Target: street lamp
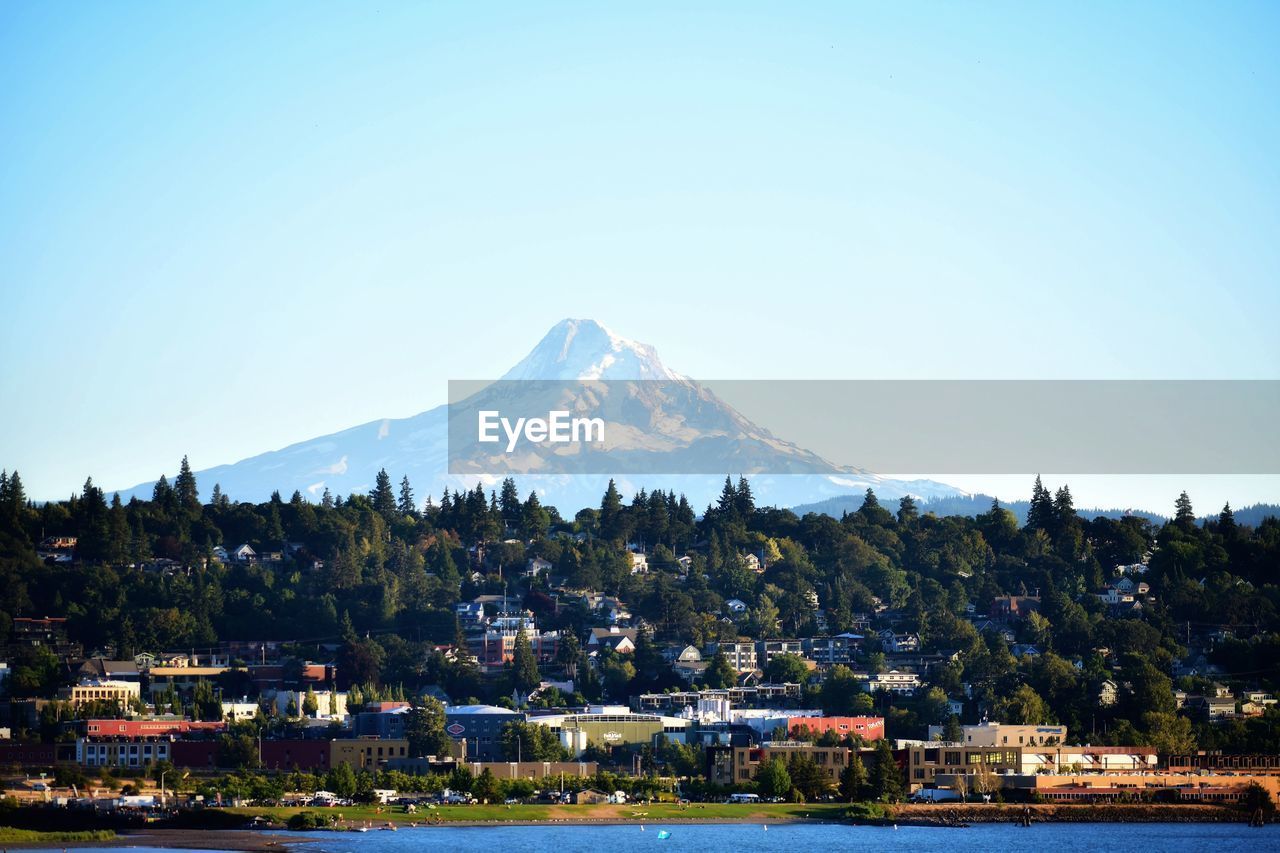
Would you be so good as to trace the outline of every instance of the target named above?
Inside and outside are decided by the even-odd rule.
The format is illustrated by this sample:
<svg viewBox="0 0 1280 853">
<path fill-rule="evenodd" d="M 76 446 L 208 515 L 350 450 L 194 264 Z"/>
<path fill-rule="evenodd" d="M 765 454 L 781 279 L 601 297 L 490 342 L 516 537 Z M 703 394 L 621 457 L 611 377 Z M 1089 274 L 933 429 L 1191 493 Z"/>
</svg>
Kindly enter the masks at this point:
<svg viewBox="0 0 1280 853">
<path fill-rule="evenodd" d="M 162 807 L 167 805 L 167 799 L 165 785 L 165 776 L 175 768 L 168 768 L 162 771 L 160 778 L 161 796 L 161 803 Z M 181 778 L 185 779 L 189 777 L 191 771 L 185 771 Z"/>
</svg>

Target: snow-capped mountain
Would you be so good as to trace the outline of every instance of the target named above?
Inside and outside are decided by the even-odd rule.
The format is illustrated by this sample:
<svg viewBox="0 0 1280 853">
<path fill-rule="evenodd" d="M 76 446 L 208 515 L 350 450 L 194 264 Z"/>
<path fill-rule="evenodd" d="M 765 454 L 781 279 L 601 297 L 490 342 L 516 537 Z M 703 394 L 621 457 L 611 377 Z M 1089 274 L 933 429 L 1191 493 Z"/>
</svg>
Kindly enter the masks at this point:
<svg viewBox="0 0 1280 853">
<path fill-rule="evenodd" d="M 609 416 L 613 444 L 609 458 L 625 460 L 624 471 L 694 471 L 710 473 L 670 475 L 639 473 L 613 475 L 624 494 L 643 488 L 675 489 L 686 494 L 695 507 L 705 506 L 718 495 L 724 476 L 756 471 L 787 472 L 750 475 L 759 503 L 788 506 L 871 489 L 888 501 L 908 493 L 924 499 L 959 494 L 954 488 L 931 481 L 895 481 L 858 468 L 836 465 L 757 426 L 705 388 L 666 367 L 651 346 L 622 338 L 595 321 L 566 319 L 552 328 L 529 354 L 504 375 L 503 380 L 602 380 L 591 387 L 592 402 Z M 599 473 L 536 474 L 538 467 L 521 468 L 516 457 L 448 458 L 448 407 L 442 405 L 408 418 L 380 420 L 196 473 L 205 496 L 216 482 L 234 500 L 263 501 L 276 489 L 286 496 L 297 490 L 315 501 L 322 493 L 345 494 L 369 491 L 378 470 L 384 467 L 395 480 L 407 475 L 420 497 L 514 476 L 522 491 L 536 489 L 545 503 L 554 504 L 568 517 L 584 506 L 597 506 L 609 477 Z M 122 497 L 151 495 L 153 482 L 122 491 Z M 520 394 L 536 395 L 553 383 L 535 383 L 517 387 Z M 529 411 L 550 410 L 524 399 Z M 455 470 L 474 473 L 448 474 L 450 460 Z M 573 472 L 572 464 L 558 466 L 556 470 Z M 554 388 L 562 395 L 566 384 Z"/>
<path fill-rule="evenodd" d="M 621 337 L 595 321 L 580 319 L 565 319 L 552 328 L 531 352 L 504 375 L 502 380 L 582 380 L 603 379 L 682 380 L 686 378 L 665 367 L 652 346 Z"/>
</svg>

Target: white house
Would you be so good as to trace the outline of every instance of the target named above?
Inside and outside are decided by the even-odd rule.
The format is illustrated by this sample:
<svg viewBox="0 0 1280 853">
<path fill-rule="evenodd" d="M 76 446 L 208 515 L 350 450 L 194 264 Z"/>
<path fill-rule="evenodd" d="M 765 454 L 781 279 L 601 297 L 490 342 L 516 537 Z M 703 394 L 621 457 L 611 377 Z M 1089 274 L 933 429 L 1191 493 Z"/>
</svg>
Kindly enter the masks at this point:
<svg viewBox="0 0 1280 853">
<path fill-rule="evenodd" d="M 901 672 L 897 670 L 891 670 L 887 672 L 870 674 L 856 674 L 866 678 L 866 692 L 882 691 L 903 694 L 914 693 L 921 685 L 919 677 L 915 672 Z"/>
<path fill-rule="evenodd" d="M 631 564 L 631 574 L 644 574 L 648 572 L 649 568 L 647 562 L 647 557 L 644 553 L 630 552 Z"/>
<path fill-rule="evenodd" d="M 553 566 L 553 564 L 541 557 L 535 557 L 528 560 L 525 566 L 524 575 L 528 577 L 535 577 L 541 574 L 549 573 Z"/>
</svg>

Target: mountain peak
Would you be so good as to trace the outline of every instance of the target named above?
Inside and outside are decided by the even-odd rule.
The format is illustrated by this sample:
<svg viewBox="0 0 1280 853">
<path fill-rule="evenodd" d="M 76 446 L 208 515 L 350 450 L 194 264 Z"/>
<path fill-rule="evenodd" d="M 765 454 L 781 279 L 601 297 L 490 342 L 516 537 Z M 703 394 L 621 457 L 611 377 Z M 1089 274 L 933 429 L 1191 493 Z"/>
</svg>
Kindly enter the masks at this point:
<svg viewBox="0 0 1280 853">
<path fill-rule="evenodd" d="M 530 353 L 503 376 L 504 380 L 662 379 L 679 380 L 684 378 L 665 367 L 652 346 L 631 340 L 616 334 L 595 320 L 567 318 L 556 324 L 533 349 Z"/>
</svg>

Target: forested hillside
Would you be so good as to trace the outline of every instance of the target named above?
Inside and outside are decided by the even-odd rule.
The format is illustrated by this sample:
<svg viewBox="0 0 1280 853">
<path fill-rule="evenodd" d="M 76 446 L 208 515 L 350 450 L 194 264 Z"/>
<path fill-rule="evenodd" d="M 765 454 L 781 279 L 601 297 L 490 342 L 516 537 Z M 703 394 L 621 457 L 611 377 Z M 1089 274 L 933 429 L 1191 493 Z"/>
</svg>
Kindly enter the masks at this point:
<svg viewBox="0 0 1280 853">
<path fill-rule="evenodd" d="M 1198 523 L 1189 498 L 1178 498 L 1173 519 L 1156 527 L 1142 518 L 1081 518 L 1065 485 L 1052 494 L 1037 481 L 1025 526 L 998 504 L 973 517 L 923 515 L 909 498 L 889 509 L 868 492 L 858 509 L 841 517 L 756 508 L 748 481 L 727 482 L 719 502 L 697 513 L 681 496 L 656 490 L 625 501 L 612 485 L 598 506 L 567 518 L 507 480 L 495 493 L 480 489 L 424 501 L 383 472 L 373 493 L 305 501 L 298 493 L 259 504 L 239 503 L 214 484 L 205 500 L 186 462 L 172 485 L 161 478 L 151 500 L 122 503 L 87 481 L 79 496 L 38 506 L 26 500 L 18 473 L 0 478 L 0 635 L 7 636 L 14 616 L 66 616 L 73 640 L 121 657 L 147 650 L 208 648 L 227 640 L 274 640 L 333 649 L 343 683 L 442 686 L 456 698 L 500 694 L 508 685 L 483 681 L 466 660 L 446 660 L 437 647 L 460 637 L 453 605 L 480 595 L 506 592 L 536 614 L 540 627 L 582 635 L 599 621 L 575 593 L 595 591 L 618 597 L 650 632 L 636 656 L 634 679 L 604 686 L 618 697 L 677 684 L 653 649 L 665 643 L 706 645 L 740 637 L 802 637 L 868 625 L 919 634 L 922 651 L 959 651 L 959 659 L 933 671 L 917 697 L 879 697 L 880 708 L 900 737 L 946 719 L 945 698 L 964 697 L 968 717 L 989 711 L 1009 721 L 1061 721 L 1086 740 L 1279 749 L 1277 713 L 1211 727 L 1176 714 L 1174 666 L 1198 651 L 1219 668 L 1215 677 L 1242 687 L 1274 688 L 1280 675 L 1280 522 L 1270 517 L 1255 527 L 1237 523 L 1228 507 L 1211 522 Z M 1038 653 L 1015 659 L 1007 639 L 984 618 L 999 595 L 1039 595 L 1040 608 L 1008 628 Z M 1118 567 L 1145 563 L 1145 605 L 1118 611 L 1097 596 Z M 63 674 L 33 651 L 11 662 L 13 695 L 44 695 Z M 832 710 L 859 710 L 870 698 L 841 695 L 837 669 L 809 685 L 810 700 Z M 78 538 L 72 562 L 41 560 L 39 543 L 60 536 Z M 214 556 L 244 544 L 280 559 L 244 564 Z M 552 564 L 551 572 L 526 580 L 520 570 L 534 556 Z M 628 546 L 646 552 L 649 572 L 632 574 Z M 1099 686 L 1108 679 L 1119 687 L 1115 704 L 1099 702 Z M 727 618 L 726 601 L 737 597 L 749 608 L 736 622 Z M 1179 685 L 1190 693 L 1206 690 L 1205 679 L 1189 674 Z M 752 572 L 751 555 L 765 568 Z"/>
</svg>

